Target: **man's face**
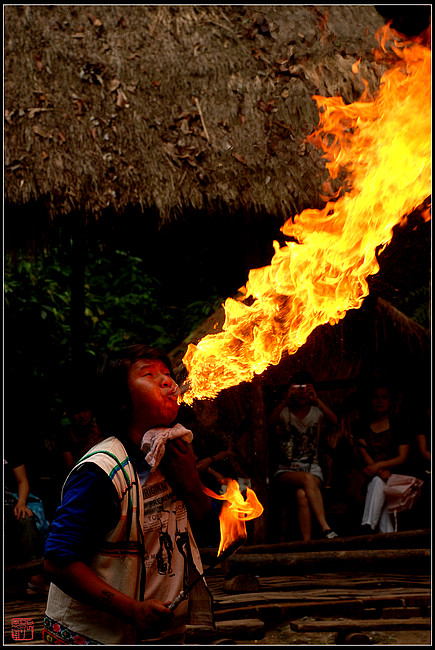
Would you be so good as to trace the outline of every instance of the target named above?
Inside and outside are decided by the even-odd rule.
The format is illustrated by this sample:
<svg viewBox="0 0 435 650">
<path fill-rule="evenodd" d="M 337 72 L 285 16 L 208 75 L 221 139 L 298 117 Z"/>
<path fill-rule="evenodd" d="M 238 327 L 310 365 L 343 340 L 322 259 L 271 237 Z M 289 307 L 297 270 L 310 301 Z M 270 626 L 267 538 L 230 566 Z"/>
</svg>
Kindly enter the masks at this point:
<svg viewBox="0 0 435 650">
<path fill-rule="evenodd" d="M 164 363 L 157 359 L 141 359 L 134 362 L 129 369 L 128 382 L 132 404 L 132 420 L 137 423 L 143 424 L 145 430 L 156 427 L 169 426 L 177 416 L 179 407 L 176 393 L 177 385 L 170 375 L 170 371 Z"/>
</svg>

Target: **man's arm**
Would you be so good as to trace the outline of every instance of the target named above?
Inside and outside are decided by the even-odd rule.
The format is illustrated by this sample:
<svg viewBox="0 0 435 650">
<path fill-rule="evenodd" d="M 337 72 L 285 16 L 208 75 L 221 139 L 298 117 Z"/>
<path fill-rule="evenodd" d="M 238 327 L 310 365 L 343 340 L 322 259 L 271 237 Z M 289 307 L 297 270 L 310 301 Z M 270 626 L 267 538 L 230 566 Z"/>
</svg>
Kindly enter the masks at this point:
<svg viewBox="0 0 435 650">
<path fill-rule="evenodd" d="M 115 589 L 99 578 L 84 562 L 76 561 L 65 565 L 56 563 L 51 560 L 45 560 L 44 570 L 49 579 L 68 595 L 82 603 L 110 614 L 134 626 L 143 633 L 150 633 L 164 625 L 168 625 L 173 616 L 167 606 L 170 602 L 164 603 L 155 599 L 139 602 Z"/>
</svg>

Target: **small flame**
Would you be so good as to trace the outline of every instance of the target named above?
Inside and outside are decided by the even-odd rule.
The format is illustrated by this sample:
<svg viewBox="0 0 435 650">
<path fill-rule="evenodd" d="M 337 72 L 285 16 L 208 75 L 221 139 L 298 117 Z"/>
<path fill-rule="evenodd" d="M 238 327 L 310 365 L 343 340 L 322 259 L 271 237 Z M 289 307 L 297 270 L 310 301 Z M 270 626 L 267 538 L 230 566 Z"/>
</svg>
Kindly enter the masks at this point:
<svg viewBox="0 0 435 650">
<path fill-rule="evenodd" d="M 224 495 L 218 495 L 208 488 L 203 487 L 203 491 L 209 496 L 216 499 L 227 501 L 222 506 L 221 512 L 219 517 L 220 523 L 220 543 L 218 551 L 218 556 L 233 544 L 240 540 L 246 540 L 247 536 L 246 526 L 245 522 L 256 518 L 260 516 L 264 509 L 253 490 L 246 486 L 246 501 L 241 493 L 239 485 L 237 481 L 233 479 L 227 479 L 227 489 Z"/>
<path fill-rule="evenodd" d="M 270 266 L 251 270 L 239 301 L 229 298 L 225 301 L 225 320 L 222 332 L 205 336 L 196 346 L 190 343 L 183 359 L 191 388 L 182 399 L 190 404 L 195 399 L 213 399 L 221 390 L 253 379 L 255 374 L 260 374 L 271 364 L 278 364 L 284 351 L 293 354 L 304 344 L 312 331 L 319 325 L 337 323 L 351 309 L 358 309 L 369 292 L 367 278 L 379 271 L 376 254 L 391 242 L 394 227 L 431 195 L 431 51 L 424 44 L 408 42 L 392 46 L 393 53 L 385 57 L 396 62 L 382 77 L 379 90 L 374 99 L 368 99 L 368 83 L 360 101 L 345 106 L 342 97 L 313 97 L 319 106 L 319 128 L 309 137 L 323 148 L 331 178 L 337 178 L 339 173 L 346 172 L 346 184 L 340 196 L 330 199 L 323 210 L 308 209 L 285 223 L 281 231 L 292 239 L 281 247 L 274 241 L 274 253 Z M 385 30 L 384 40 L 393 32 Z"/>
</svg>

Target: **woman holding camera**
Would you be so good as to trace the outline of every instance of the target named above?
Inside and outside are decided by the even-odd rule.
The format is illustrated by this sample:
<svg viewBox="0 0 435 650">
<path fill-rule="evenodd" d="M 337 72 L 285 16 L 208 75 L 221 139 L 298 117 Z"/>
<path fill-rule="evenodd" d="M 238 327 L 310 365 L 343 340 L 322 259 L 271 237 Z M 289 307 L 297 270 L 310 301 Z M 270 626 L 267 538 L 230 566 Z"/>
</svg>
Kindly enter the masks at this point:
<svg viewBox="0 0 435 650">
<path fill-rule="evenodd" d="M 296 489 L 298 519 L 303 541 L 311 540 L 312 528 L 312 515 L 317 520 L 324 538 L 332 539 L 338 535 L 331 529 L 326 520 L 322 494 L 323 473 L 319 463 L 319 439 L 326 420 L 335 426 L 339 421 L 333 411 L 318 398 L 314 386 L 314 380 L 310 373 L 303 371 L 298 371 L 291 377 L 289 390 L 284 400 L 276 407 L 271 416 L 270 423 L 276 427 L 281 457 L 274 477 L 277 483 L 285 492 Z"/>
</svg>

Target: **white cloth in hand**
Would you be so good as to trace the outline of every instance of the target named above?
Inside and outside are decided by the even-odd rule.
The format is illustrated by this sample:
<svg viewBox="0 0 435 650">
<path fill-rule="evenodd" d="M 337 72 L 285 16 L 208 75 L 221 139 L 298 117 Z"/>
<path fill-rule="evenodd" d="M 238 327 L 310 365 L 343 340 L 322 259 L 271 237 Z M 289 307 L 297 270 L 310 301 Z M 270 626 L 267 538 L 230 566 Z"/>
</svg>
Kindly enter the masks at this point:
<svg viewBox="0 0 435 650">
<path fill-rule="evenodd" d="M 173 428 L 156 428 L 148 430 L 143 436 L 140 447 L 150 468 L 151 472 L 155 471 L 164 455 L 166 442 L 180 437 L 187 442 L 191 443 L 193 439 L 193 433 L 180 424 L 176 424 Z"/>
</svg>

